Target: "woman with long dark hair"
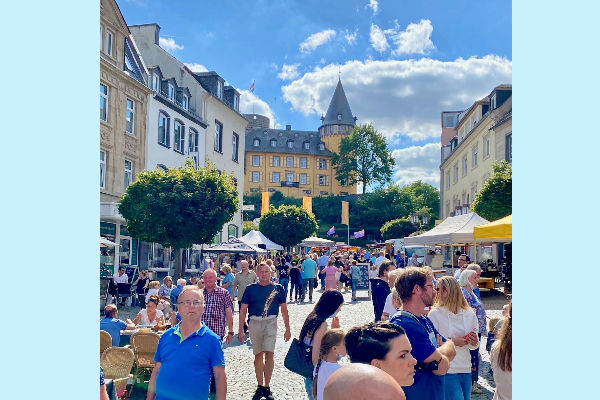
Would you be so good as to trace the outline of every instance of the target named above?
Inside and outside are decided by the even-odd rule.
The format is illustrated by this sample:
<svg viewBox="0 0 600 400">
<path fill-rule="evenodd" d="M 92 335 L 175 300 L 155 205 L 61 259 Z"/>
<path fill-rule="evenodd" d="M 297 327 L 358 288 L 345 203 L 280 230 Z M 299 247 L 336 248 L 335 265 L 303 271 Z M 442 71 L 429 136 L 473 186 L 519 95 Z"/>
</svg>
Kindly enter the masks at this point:
<svg viewBox="0 0 600 400">
<path fill-rule="evenodd" d="M 497 338 L 492 347 L 490 356 L 494 379 L 496 385 L 496 389 L 494 395 L 493 400 L 512 400 L 512 301 L 509 305 L 508 314 L 505 318 Z"/>
<path fill-rule="evenodd" d="M 335 317 L 340 310 L 344 300 L 342 294 L 336 290 L 326 290 L 321 296 L 307 317 L 300 332 L 299 341 L 312 348 L 312 362 L 315 367 L 319 360 L 320 349 L 323 336 L 329 327 L 326 319 Z M 305 387 L 309 400 L 314 400 L 312 393 L 312 388 L 313 378 L 305 378 Z M 332 323 L 331 328 L 339 328 L 339 324 Z"/>
</svg>

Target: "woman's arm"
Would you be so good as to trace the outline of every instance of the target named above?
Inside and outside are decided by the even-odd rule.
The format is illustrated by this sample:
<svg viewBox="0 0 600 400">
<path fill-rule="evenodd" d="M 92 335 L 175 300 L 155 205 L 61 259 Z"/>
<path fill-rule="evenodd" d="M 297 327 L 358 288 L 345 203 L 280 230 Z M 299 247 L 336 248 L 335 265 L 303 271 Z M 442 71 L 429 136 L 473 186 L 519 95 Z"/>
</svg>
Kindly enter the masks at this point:
<svg viewBox="0 0 600 400">
<path fill-rule="evenodd" d="M 141 319 L 141 310 L 137 315 L 133 321 L 134 326 L 135 325 L 138 325 L 140 323 Z"/>
<path fill-rule="evenodd" d="M 312 361 L 315 367 L 318 362 L 319 357 L 321 342 L 323 337 L 328 327 L 327 322 L 323 322 L 319 328 L 315 332 L 312 337 Z"/>
</svg>

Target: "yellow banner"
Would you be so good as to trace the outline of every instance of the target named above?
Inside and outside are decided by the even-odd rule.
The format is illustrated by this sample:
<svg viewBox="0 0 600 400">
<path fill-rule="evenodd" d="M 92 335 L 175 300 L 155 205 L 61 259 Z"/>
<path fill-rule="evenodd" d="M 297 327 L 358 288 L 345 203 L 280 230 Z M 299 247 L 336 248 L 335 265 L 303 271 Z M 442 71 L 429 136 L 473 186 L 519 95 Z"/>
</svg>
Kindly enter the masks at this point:
<svg viewBox="0 0 600 400">
<path fill-rule="evenodd" d="M 341 219 L 341 223 L 347 225 L 349 225 L 349 203 L 346 201 L 342 201 Z"/>
<path fill-rule="evenodd" d="M 265 214 L 269 211 L 269 193 L 267 192 L 262 192 L 261 214 L 261 216 Z"/>
<path fill-rule="evenodd" d="M 303 201 L 302 208 L 306 210 L 307 212 L 312 213 L 312 197 L 307 196 L 303 196 Z"/>
</svg>

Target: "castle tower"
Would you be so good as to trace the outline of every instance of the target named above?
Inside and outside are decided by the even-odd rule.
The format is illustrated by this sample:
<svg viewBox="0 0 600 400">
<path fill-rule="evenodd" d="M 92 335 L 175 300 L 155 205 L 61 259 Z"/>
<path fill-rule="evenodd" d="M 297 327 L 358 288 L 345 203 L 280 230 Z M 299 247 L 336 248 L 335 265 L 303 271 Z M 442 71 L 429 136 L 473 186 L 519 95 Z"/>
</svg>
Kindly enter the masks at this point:
<svg viewBox="0 0 600 400">
<path fill-rule="evenodd" d="M 319 128 L 319 134 L 327 149 L 338 154 L 341 140 L 350 134 L 355 127 L 357 118 L 353 116 L 340 79 L 339 79 L 325 116 L 321 118 L 322 124 Z M 341 186 L 335 178 L 334 172 L 332 175 L 332 182 L 335 187 L 332 192 L 335 193 L 341 192 L 356 193 L 357 187 Z"/>
</svg>

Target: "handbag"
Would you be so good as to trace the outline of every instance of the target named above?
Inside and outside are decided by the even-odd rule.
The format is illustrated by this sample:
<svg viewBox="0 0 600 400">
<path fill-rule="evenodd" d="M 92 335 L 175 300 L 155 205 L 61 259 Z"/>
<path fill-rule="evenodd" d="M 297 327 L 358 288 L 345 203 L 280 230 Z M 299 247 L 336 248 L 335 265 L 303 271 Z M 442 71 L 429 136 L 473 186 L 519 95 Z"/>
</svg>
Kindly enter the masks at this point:
<svg viewBox="0 0 600 400">
<path fill-rule="evenodd" d="M 309 378 L 313 378 L 313 373 L 314 367 L 312 363 L 312 347 L 302 343 L 294 337 L 284 361 L 284 365 L 287 369 L 304 377 Z"/>
</svg>

